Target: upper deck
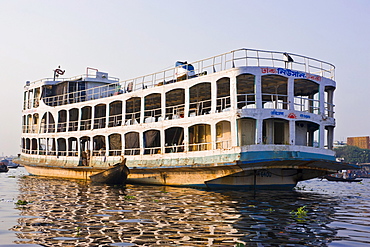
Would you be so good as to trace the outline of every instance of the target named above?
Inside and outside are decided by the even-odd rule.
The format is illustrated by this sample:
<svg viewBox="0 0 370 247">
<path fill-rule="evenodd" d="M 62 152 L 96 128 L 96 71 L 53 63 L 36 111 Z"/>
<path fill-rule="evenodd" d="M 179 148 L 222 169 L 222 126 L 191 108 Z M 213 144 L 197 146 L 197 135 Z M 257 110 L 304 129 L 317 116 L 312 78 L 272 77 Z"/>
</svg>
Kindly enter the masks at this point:
<svg viewBox="0 0 370 247">
<path fill-rule="evenodd" d="M 25 91 L 45 85 L 56 85 L 65 82 L 70 82 L 89 81 L 92 86 L 88 87 L 75 88 L 72 92 L 66 92 L 57 93 L 51 96 L 43 93 L 41 97 L 46 104 L 52 106 L 58 106 L 109 97 L 118 94 L 142 90 L 177 82 L 184 80 L 220 72 L 234 68 L 243 67 L 255 67 L 278 68 L 274 73 L 282 75 L 289 75 L 294 74 L 303 79 L 312 79 L 315 75 L 334 80 L 335 74 L 335 66 L 329 63 L 316 59 L 296 54 L 290 53 L 249 49 L 240 49 L 225 53 L 208 58 L 175 67 L 158 72 L 122 81 L 117 78 L 112 78 L 99 72 L 95 77 L 88 74 L 66 79 L 59 79 L 55 81 L 51 78 L 44 79 L 29 83 L 25 87 Z M 184 69 L 190 73 L 182 73 Z M 32 101 L 31 96 L 28 101 Z"/>
</svg>

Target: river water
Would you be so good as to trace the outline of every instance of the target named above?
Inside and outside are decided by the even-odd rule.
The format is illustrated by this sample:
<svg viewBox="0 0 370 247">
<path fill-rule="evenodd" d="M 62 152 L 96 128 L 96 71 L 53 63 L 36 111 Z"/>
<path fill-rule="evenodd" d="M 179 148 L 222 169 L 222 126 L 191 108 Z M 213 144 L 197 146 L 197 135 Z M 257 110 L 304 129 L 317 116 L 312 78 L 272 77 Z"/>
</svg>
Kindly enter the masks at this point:
<svg viewBox="0 0 370 247">
<path fill-rule="evenodd" d="M 28 175 L 24 168 L 19 168 L 0 174 L 0 247 L 9 246 L 238 246 L 370 246 L 370 179 L 365 179 L 359 183 L 344 183 L 315 179 L 299 183 L 293 192 L 268 191 L 245 192 L 241 191 L 210 191 L 192 188 L 135 185 L 117 186 L 97 185 L 82 181 L 34 177 Z M 22 200 L 25 205 L 17 205 L 18 200 Z"/>
</svg>

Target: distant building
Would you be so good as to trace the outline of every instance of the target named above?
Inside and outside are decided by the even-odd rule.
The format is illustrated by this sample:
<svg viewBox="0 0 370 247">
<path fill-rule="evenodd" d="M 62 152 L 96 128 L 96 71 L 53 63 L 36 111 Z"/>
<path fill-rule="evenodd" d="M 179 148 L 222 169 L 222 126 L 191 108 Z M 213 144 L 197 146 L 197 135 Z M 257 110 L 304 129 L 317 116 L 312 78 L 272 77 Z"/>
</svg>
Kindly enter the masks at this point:
<svg viewBox="0 0 370 247">
<path fill-rule="evenodd" d="M 369 136 L 366 136 L 362 137 L 347 137 L 347 145 L 354 146 L 364 149 L 370 149 L 370 138 Z"/>
</svg>

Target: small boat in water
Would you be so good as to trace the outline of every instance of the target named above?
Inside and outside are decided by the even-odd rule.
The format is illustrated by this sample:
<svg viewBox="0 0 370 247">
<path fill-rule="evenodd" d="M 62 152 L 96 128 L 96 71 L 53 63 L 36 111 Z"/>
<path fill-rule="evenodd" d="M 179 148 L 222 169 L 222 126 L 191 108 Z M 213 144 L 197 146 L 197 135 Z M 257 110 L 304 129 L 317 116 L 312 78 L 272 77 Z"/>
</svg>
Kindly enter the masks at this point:
<svg viewBox="0 0 370 247">
<path fill-rule="evenodd" d="M 9 170 L 7 166 L 4 162 L 0 162 L 0 172 L 8 172 L 8 170 Z"/>
<path fill-rule="evenodd" d="M 125 164 L 126 160 L 125 158 L 124 161 L 115 165 L 111 168 L 108 169 L 104 171 L 90 176 L 90 180 L 95 183 L 118 184 L 124 184 L 126 180 L 129 173 L 129 170 Z"/>
<path fill-rule="evenodd" d="M 325 175 L 323 178 L 327 179 L 328 181 L 345 182 L 361 182 L 362 180 L 363 179 L 351 178 L 347 178 L 343 176 L 336 176 L 336 174 L 332 175 Z"/>
<path fill-rule="evenodd" d="M 129 170 L 125 164 L 126 160 L 127 159 L 123 159 L 123 161 L 112 166 L 106 167 L 100 167 L 78 166 L 60 166 L 53 164 L 24 163 L 20 160 L 16 160 L 24 165 L 28 172 L 32 175 L 52 177 L 67 178 L 89 180 L 93 182 L 99 183 L 114 184 L 122 184 L 126 183 L 126 180 L 129 173 Z"/>
<path fill-rule="evenodd" d="M 0 161 L 3 162 L 9 169 L 18 168 L 19 166 L 20 165 L 13 162 L 12 163 L 12 159 L 7 158 Z"/>
</svg>

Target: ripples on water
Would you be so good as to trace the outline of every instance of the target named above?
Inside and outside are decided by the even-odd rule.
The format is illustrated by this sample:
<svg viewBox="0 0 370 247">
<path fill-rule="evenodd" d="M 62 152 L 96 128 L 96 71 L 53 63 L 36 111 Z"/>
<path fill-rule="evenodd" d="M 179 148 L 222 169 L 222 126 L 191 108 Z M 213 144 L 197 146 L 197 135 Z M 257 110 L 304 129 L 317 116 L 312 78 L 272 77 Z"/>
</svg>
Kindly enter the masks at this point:
<svg viewBox="0 0 370 247">
<path fill-rule="evenodd" d="M 33 203 L 22 206 L 13 205 L 18 214 L 16 223 L 8 230 L 16 233 L 16 238 L 12 240 L 14 244 L 22 244 L 30 246 L 203 246 L 366 246 L 370 244 L 369 190 L 370 180 L 365 180 L 361 183 L 344 183 L 321 181 L 317 179 L 301 183 L 297 187 L 297 191 L 287 192 L 275 192 L 260 191 L 254 192 L 230 191 L 210 191 L 188 188 L 134 185 L 120 186 L 95 185 L 80 181 L 44 178 L 30 176 L 10 178 L 1 173 L 2 186 L 5 180 L 12 180 L 18 188 L 18 199 Z M 302 210 L 300 215 L 298 209 Z"/>
</svg>

